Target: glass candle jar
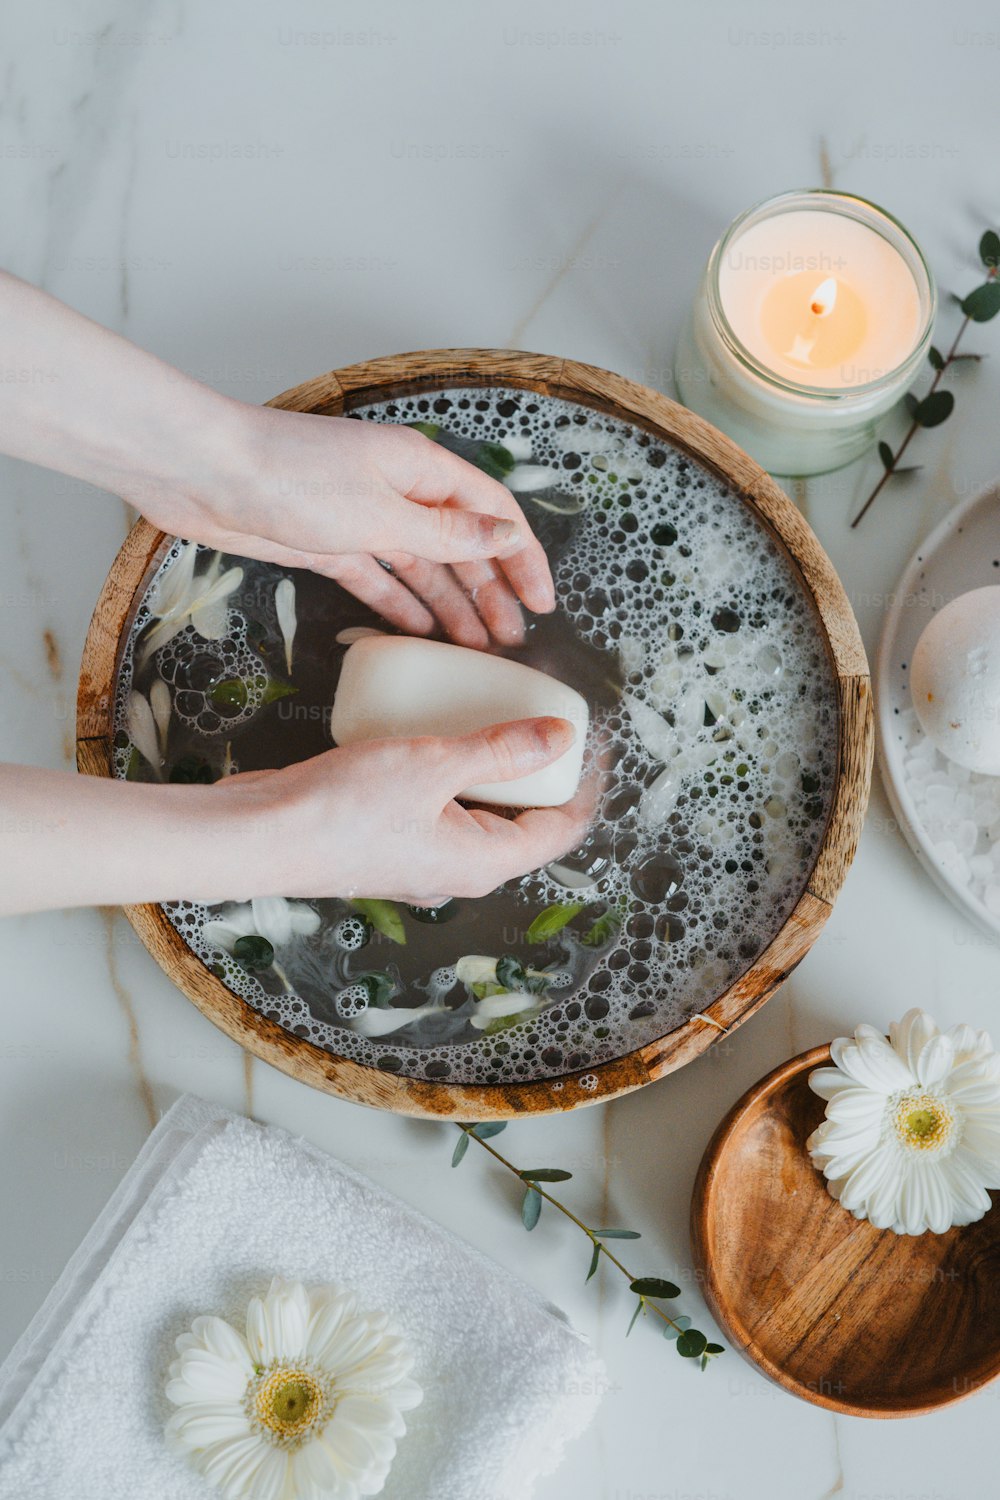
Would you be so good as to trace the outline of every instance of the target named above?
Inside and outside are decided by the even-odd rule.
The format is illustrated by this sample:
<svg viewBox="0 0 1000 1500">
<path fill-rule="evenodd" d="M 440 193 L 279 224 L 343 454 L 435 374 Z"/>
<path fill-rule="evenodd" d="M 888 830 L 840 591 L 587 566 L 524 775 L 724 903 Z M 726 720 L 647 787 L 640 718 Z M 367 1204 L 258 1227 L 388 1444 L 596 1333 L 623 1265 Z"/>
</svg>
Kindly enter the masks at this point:
<svg viewBox="0 0 1000 1500">
<path fill-rule="evenodd" d="M 907 230 L 877 205 L 847 194 L 816 190 L 785 193 L 752 208 L 735 220 L 713 250 L 674 364 L 676 385 L 682 402 L 720 428 L 770 472 L 785 476 L 805 476 L 831 471 L 852 461 L 874 443 L 876 423 L 908 390 L 928 353 L 936 308 L 936 287 L 921 250 Z"/>
</svg>

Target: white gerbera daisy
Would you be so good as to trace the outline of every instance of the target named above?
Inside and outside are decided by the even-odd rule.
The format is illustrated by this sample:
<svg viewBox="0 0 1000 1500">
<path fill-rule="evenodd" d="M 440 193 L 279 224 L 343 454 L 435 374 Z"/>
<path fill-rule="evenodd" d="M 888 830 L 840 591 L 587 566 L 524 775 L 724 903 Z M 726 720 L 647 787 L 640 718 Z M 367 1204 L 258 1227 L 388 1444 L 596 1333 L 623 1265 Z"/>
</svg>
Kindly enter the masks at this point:
<svg viewBox="0 0 1000 1500">
<path fill-rule="evenodd" d="M 890 1028 L 889 1040 L 873 1026 L 859 1025 L 853 1039 L 842 1037 L 831 1043 L 833 1066 L 814 1070 L 809 1079 L 812 1090 L 827 1100 L 826 1119 L 806 1141 L 814 1165 L 826 1176 L 830 1193 L 858 1219 L 868 1218 L 874 1227 L 909 1234 L 939 1232 L 980 1219 L 992 1205 L 986 1189 L 1000 1187 L 1000 1060 L 987 1033 L 961 1024 L 943 1033 L 925 1012 L 913 1008 Z"/>
<path fill-rule="evenodd" d="M 165 1427 L 169 1446 L 186 1456 L 228 1500 L 353 1500 L 381 1493 L 405 1425 L 402 1414 L 420 1403 L 423 1391 L 409 1376 L 413 1359 L 402 1339 L 387 1331 L 386 1315 L 359 1311 L 353 1296 L 326 1286 L 309 1293 L 301 1283 L 274 1279 L 265 1298 L 254 1297 L 248 1305 L 245 1338 L 218 1316 L 201 1316 L 176 1341 L 179 1358 L 171 1365 L 165 1394 L 177 1408 Z"/>
</svg>

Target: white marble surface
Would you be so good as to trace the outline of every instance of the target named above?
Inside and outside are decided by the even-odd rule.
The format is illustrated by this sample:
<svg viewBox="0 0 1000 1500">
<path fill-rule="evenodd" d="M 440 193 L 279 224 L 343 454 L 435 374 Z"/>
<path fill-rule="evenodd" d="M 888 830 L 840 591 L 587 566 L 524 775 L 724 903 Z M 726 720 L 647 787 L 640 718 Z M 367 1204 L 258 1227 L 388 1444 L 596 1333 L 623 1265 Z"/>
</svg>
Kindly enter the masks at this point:
<svg viewBox="0 0 1000 1500">
<path fill-rule="evenodd" d="M 995 138 L 999 39 L 994 16 L 974 2 L 710 5 L 437 4 L 158 0 L 38 0 L 3 10 L 0 115 L 0 262 L 224 390 L 256 402 L 331 365 L 433 344 L 509 345 L 590 360 L 671 391 L 671 348 L 706 254 L 723 225 L 749 202 L 790 187 L 830 183 L 880 200 L 923 240 L 944 291 L 975 285 L 978 232 L 999 218 Z M 966 1500 L 995 1493 L 994 1423 L 1000 1387 L 929 1419 L 883 1423 L 838 1418 L 777 1391 L 731 1353 L 702 1378 L 644 1325 L 625 1343 L 628 1294 L 607 1275 L 583 1287 L 587 1248 L 550 1215 L 528 1240 L 513 1209 L 510 1184 L 476 1151 L 450 1173 L 451 1129 L 364 1112 L 251 1062 L 173 989 L 118 914 L 91 911 L 10 921 L 0 933 L 4 1018 L 0 1047 L 0 1353 L 18 1336 L 166 1104 L 187 1088 L 305 1134 L 447 1224 L 563 1304 L 603 1350 L 612 1377 L 599 1422 L 544 1490 L 545 1500 Z M 1000 957 L 921 876 L 876 788 L 858 860 L 824 936 L 787 986 L 737 1035 L 665 1083 L 610 1105 L 510 1129 L 511 1153 L 573 1168 L 572 1200 L 596 1220 L 634 1223 L 644 1231 L 637 1267 L 678 1273 L 702 1316 L 687 1266 L 686 1212 L 695 1167 L 712 1127 L 744 1088 L 777 1062 L 864 1019 L 883 1023 L 918 1001 L 943 1018 L 996 1027 Z M 75 677 L 89 613 L 126 525 L 121 502 L 69 481 L 4 461 L 0 475 L 1 756 L 68 767 Z M 919 442 L 920 475 L 883 497 L 859 534 L 846 525 L 874 476 L 868 462 L 797 494 L 839 570 L 873 650 L 885 599 L 913 545 L 954 501 L 995 479 L 1000 358 L 962 375 L 957 417 Z M 998 354 L 996 324 L 971 343 Z"/>
</svg>

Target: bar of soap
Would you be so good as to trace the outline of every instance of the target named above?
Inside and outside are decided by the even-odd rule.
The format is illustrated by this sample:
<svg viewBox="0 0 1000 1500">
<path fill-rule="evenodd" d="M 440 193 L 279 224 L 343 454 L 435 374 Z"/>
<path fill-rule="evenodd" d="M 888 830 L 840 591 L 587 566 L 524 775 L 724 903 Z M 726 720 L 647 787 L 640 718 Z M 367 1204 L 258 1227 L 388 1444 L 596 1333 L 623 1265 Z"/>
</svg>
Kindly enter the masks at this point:
<svg viewBox="0 0 1000 1500">
<path fill-rule="evenodd" d="M 471 785 L 457 795 L 470 800 L 509 806 L 559 806 L 571 799 L 579 784 L 588 718 L 587 702 L 574 689 L 544 673 L 512 660 L 449 644 L 416 638 L 382 636 L 359 639 L 346 652 L 329 725 L 335 743 L 345 746 L 369 740 L 433 735 L 460 736 L 503 722 L 551 715 L 569 720 L 577 730 L 575 743 L 549 766 L 514 780 Z"/>
</svg>

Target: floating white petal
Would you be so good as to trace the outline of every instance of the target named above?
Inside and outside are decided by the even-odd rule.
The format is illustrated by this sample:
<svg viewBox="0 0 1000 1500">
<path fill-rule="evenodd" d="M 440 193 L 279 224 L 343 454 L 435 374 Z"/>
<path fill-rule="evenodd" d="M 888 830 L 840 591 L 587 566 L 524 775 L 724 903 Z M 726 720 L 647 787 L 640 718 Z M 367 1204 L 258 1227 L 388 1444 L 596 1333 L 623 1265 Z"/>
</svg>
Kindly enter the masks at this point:
<svg viewBox="0 0 1000 1500">
<path fill-rule="evenodd" d="M 275 603 L 278 622 L 284 645 L 286 667 L 289 677 L 292 673 L 293 663 L 293 645 L 297 627 L 296 604 L 296 592 L 294 582 L 289 578 L 282 578 L 275 588 Z"/>
</svg>

